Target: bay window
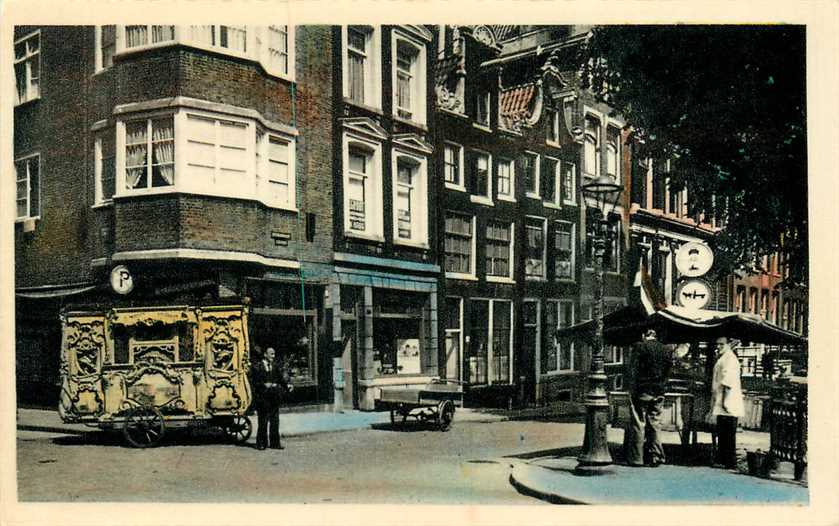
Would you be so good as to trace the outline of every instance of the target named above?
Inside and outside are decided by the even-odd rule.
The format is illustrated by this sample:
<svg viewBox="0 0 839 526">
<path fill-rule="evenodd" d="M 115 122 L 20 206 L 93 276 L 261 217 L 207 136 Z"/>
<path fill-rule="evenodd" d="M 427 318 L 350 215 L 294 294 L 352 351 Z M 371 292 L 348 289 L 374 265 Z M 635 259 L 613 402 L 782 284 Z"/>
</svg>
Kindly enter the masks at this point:
<svg viewBox="0 0 839 526">
<path fill-rule="evenodd" d="M 19 39 L 14 42 L 14 70 L 16 86 L 16 100 L 14 104 L 18 105 L 40 97 L 40 31 L 36 31 Z"/>
<path fill-rule="evenodd" d="M 540 156 L 534 153 L 526 152 L 522 158 L 522 166 L 526 195 L 529 197 L 540 198 Z"/>
<path fill-rule="evenodd" d="M 475 231 L 474 227 L 475 221 L 474 217 L 453 212 L 446 212 L 445 217 L 445 269 L 448 277 L 467 276 L 474 275 Z"/>
<path fill-rule="evenodd" d="M 116 172 L 115 159 L 116 154 L 115 149 L 115 133 L 113 129 L 110 129 L 105 132 L 100 133 L 95 140 L 95 149 L 94 153 L 95 169 L 95 202 L 98 204 L 110 201 L 115 193 Z"/>
<path fill-rule="evenodd" d="M 394 30 L 392 38 L 392 62 L 395 66 L 393 72 L 393 89 L 394 105 L 393 112 L 397 117 L 420 123 L 425 123 L 425 97 L 426 73 L 425 46 Z"/>
<path fill-rule="evenodd" d="M 394 206 L 393 207 L 394 241 L 398 243 L 416 244 L 426 246 L 428 242 L 427 207 L 427 163 L 424 157 L 412 155 L 395 149 L 392 156 L 394 161 L 393 172 L 395 176 L 393 187 Z"/>
<path fill-rule="evenodd" d="M 192 25 L 186 26 L 164 25 L 107 25 L 96 27 L 96 71 L 111 67 L 115 55 L 157 47 L 172 45 L 182 45 L 209 50 L 259 62 L 269 74 L 294 79 L 294 36 L 293 26 L 283 25 L 254 26 L 212 25 Z"/>
<path fill-rule="evenodd" d="M 174 157 L 175 149 L 173 116 L 129 121 L 124 124 L 125 134 L 125 167 L 124 190 L 131 191 L 170 186 L 175 184 L 175 174 Z"/>
<path fill-rule="evenodd" d="M 545 279 L 545 271 L 546 241 L 545 237 L 546 219 L 537 217 L 526 217 L 525 224 L 526 241 L 525 244 L 525 276 L 530 279 Z"/>
<path fill-rule="evenodd" d="M 343 55 L 345 67 L 343 69 L 344 86 L 343 93 L 345 98 L 357 104 L 380 108 L 381 104 L 380 75 L 380 28 L 371 26 L 362 26 L 356 25 L 342 27 L 343 42 Z"/>
<path fill-rule="evenodd" d="M 294 173 L 295 141 L 291 136 L 267 126 L 265 122 L 248 117 L 235 117 L 200 109 L 178 107 L 141 117 L 127 115 L 117 123 L 115 162 L 111 161 L 112 148 L 109 136 L 102 135 L 96 139 L 96 158 L 97 202 L 107 201 L 114 194 L 120 197 L 149 193 L 180 192 L 244 199 L 257 200 L 271 207 L 294 209 L 296 180 Z M 109 167 L 113 163 L 116 167 L 114 178 Z"/>
<path fill-rule="evenodd" d="M 496 182 L 498 197 L 500 199 L 514 200 L 515 178 L 514 164 L 512 160 L 506 159 L 499 159 L 497 163 L 497 173 Z"/>
<path fill-rule="evenodd" d="M 574 223 L 563 221 L 556 221 L 555 240 L 555 279 L 560 280 L 574 280 L 575 264 Z"/>
<path fill-rule="evenodd" d="M 15 160 L 14 166 L 15 170 L 16 190 L 16 219 L 23 219 L 36 218 L 40 216 L 40 154 L 35 154 Z"/>
<path fill-rule="evenodd" d="M 513 277 L 513 268 L 512 264 L 513 258 L 513 224 L 495 221 L 488 221 L 486 229 L 486 273 L 489 281 L 493 277 L 505 278 L 509 279 Z"/>
<path fill-rule="evenodd" d="M 345 133 L 344 140 L 344 225 L 346 234 L 381 240 L 383 236 L 381 161 L 381 145 Z"/>
</svg>

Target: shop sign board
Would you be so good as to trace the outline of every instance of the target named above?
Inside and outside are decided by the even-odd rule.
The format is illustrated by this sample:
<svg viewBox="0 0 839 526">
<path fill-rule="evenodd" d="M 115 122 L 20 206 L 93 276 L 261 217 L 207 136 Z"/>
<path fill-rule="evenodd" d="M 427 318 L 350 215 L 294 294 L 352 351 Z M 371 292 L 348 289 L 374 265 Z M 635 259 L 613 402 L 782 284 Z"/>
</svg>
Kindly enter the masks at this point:
<svg viewBox="0 0 839 526">
<path fill-rule="evenodd" d="M 710 285 L 704 280 L 700 279 L 689 279 L 680 283 L 677 288 L 676 294 L 677 300 L 681 306 L 693 310 L 697 310 L 705 308 L 710 302 L 712 297 L 712 293 Z"/>
</svg>

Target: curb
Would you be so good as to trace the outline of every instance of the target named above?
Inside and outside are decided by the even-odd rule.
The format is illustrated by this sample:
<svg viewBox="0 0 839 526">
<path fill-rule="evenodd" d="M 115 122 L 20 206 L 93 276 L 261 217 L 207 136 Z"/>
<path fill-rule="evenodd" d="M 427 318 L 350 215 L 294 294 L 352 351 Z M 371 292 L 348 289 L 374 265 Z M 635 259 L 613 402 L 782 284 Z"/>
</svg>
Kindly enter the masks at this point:
<svg viewBox="0 0 839 526">
<path fill-rule="evenodd" d="M 529 486 L 528 486 L 516 479 L 515 473 L 518 466 L 514 466 L 509 477 L 510 484 L 521 494 L 535 498 L 554 504 L 588 505 L 589 503 L 582 501 L 571 499 L 557 494 L 540 491 Z"/>
</svg>

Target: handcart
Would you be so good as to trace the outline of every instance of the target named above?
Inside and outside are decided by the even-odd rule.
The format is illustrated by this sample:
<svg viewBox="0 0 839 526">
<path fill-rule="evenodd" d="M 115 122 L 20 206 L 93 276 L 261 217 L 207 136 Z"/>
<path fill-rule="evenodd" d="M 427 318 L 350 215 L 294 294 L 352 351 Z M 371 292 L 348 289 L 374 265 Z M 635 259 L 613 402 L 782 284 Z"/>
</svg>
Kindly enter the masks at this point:
<svg viewBox="0 0 839 526">
<path fill-rule="evenodd" d="M 64 422 L 81 423 L 105 429 L 121 430 L 128 445 L 141 448 L 157 445 L 167 430 L 180 427 L 221 429 L 232 442 L 243 443 L 251 436 L 252 424 L 246 413 L 251 401 L 251 389 L 248 381 L 249 359 L 246 308 L 240 305 L 195 307 L 188 306 L 119 308 L 99 311 L 66 311 L 62 314 L 61 387 L 59 413 Z"/>
<path fill-rule="evenodd" d="M 463 407 L 463 392 L 462 385 L 456 381 L 441 379 L 436 379 L 423 386 L 407 387 L 393 387 L 381 388 L 380 397 L 377 401 L 377 407 L 382 410 L 390 410 L 390 420 L 393 425 L 404 425 L 409 417 L 421 422 L 436 424 L 440 431 L 448 431 L 452 424 L 456 406 Z"/>
</svg>

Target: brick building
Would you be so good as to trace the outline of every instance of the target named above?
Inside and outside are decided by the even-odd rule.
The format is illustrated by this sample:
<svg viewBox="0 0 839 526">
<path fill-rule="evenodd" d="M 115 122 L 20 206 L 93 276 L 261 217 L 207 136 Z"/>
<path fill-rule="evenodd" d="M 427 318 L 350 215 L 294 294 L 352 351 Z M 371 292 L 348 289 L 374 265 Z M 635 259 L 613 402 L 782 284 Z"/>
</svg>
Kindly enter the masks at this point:
<svg viewBox="0 0 839 526">
<path fill-rule="evenodd" d="M 580 400 L 585 390 L 586 350 L 581 342 L 555 341 L 554 330 L 591 317 L 593 270 L 591 252 L 591 208 L 585 206 L 579 185 L 605 171 L 628 186 L 627 154 L 623 147 L 624 122 L 577 87 L 572 58 L 585 28 L 533 26 L 440 26 L 437 75 L 438 135 L 437 144 L 441 185 L 443 281 L 445 308 L 441 307 L 445 338 L 441 360 L 446 376 L 466 383 L 469 397 L 476 404 L 539 403 Z M 605 284 L 606 304 L 615 307 L 625 304 L 627 285 L 625 269 L 626 230 L 625 203 L 615 207 Z M 607 348 L 611 381 L 620 384 L 621 351 Z"/>
<path fill-rule="evenodd" d="M 18 392 L 21 398 L 54 400 L 60 342 L 59 310 L 68 304 L 101 306 L 201 304 L 251 299 L 251 342 L 260 347 L 276 346 L 291 371 L 299 398 L 312 400 L 332 393 L 322 386 L 330 373 L 319 352 L 327 325 L 323 303 L 332 257 L 332 76 L 329 68 L 301 67 L 321 61 L 331 28 L 306 27 L 297 32 L 286 26 L 141 26 L 15 27 L 15 68 L 18 98 L 14 112 L 14 146 L 17 181 L 17 218 L 15 226 Z M 123 282 L 130 278 L 134 289 L 122 295 L 112 290 L 108 276 L 119 265 Z M 300 347 L 285 344 L 290 335 L 308 342 Z"/>
</svg>

